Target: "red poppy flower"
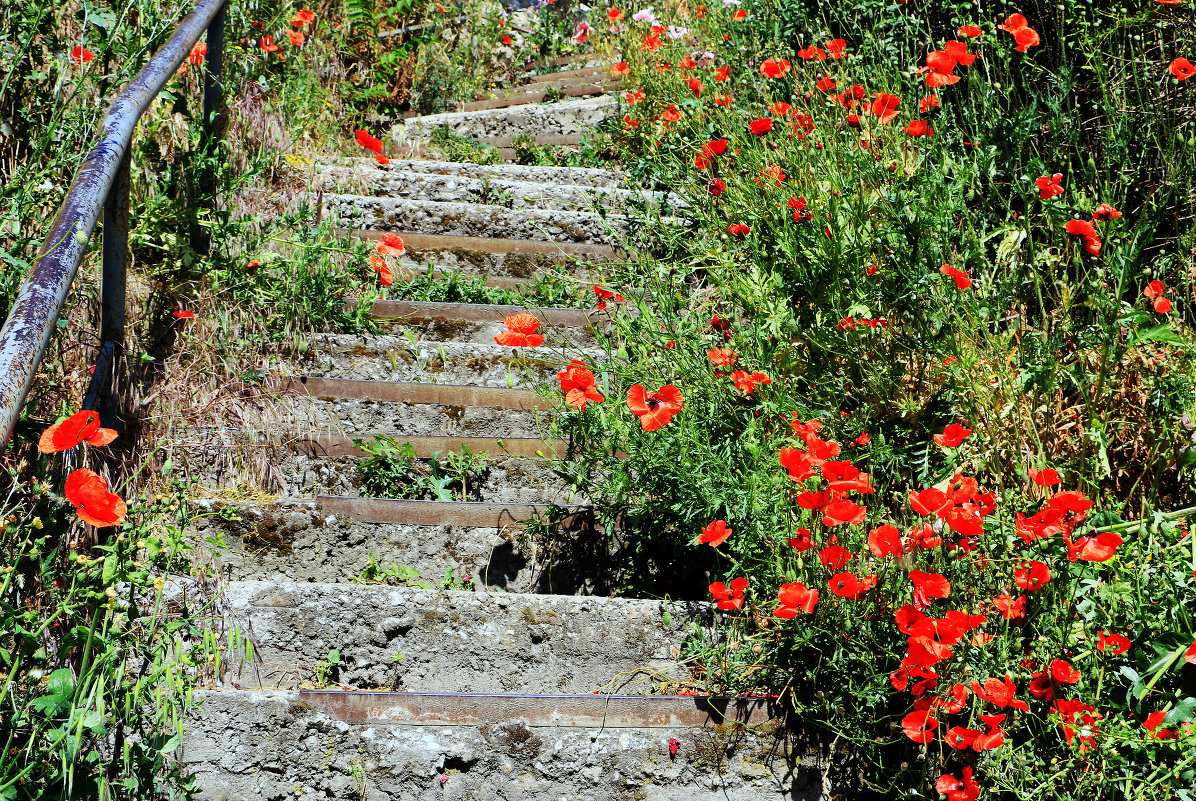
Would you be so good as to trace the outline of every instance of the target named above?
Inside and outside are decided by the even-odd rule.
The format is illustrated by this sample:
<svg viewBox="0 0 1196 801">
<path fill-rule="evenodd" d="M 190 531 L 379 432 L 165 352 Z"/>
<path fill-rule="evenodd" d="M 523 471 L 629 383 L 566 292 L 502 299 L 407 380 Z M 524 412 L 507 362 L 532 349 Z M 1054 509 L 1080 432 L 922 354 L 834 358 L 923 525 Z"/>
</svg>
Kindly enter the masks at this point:
<svg viewBox="0 0 1196 801">
<path fill-rule="evenodd" d="M 301 47 L 305 41 L 305 36 L 302 32 L 295 30 L 290 30 L 286 32 L 293 47 Z"/>
<path fill-rule="evenodd" d="M 1000 708 L 1010 707 L 1024 711 L 1028 710 L 1027 703 L 1016 698 L 1016 686 L 1008 674 L 1003 679 L 991 678 L 985 679 L 983 685 L 976 681 L 971 681 L 971 691 L 980 699 L 991 703 Z"/>
<path fill-rule="evenodd" d="M 1096 220 L 1108 221 L 1122 217 L 1122 213 L 1120 211 L 1106 203 L 1101 203 L 1093 213 L 1093 219 Z"/>
<path fill-rule="evenodd" d="M 1109 653 L 1115 656 L 1121 655 L 1127 652 L 1131 646 L 1131 641 L 1126 637 L 1122 635 L 1103 631 L 1099 631 L 1097 647 L 1100 652 Z"/>
<path fill-rule="evenodd" d="M 919 101 L 919 111 L 924 114 L 929 112 L 932 109 L 941 107 L 941 103 L 937 95 L 929 95 Z"/>
<path fill-rule="evenodd" d="M 803 583 L 796 582 L 782 584 L 778 591 L 778 605 L 773 614 L 777 617 L 785 619 L 792 619 L 800 612 L 807 614 L 812 614 L 819 598 L 819 591 L 806 587 Z"/>
<path fill-rule="evenodd" d="M 664 385 L 656 392 L 648 393 L 642 385 L 637 384 L 628 389 L 627 404 L 631 412 L 639 416 L 643 431 L 655 431 L 667 424 L 675 414 L 682 410 L 684 403 L 682 394 L 678 388 L 672 385 Z"/>
<path fill-rule="evenodd" d="M 1162 297 L 1156 299 L 1153 303 L 1154 312 L 1162 314 L 1169 314 L 1172 310 L 1172 304 L 1169 298 Z"/>
<path fill-rule="evenodd" d="M 929 136 L 934 136 L 934 131 L 930 124 L 923 120 L 912 120 L 904 130 L 912 137 Z"/>
<path fill-rule="evenodd" d="M 621 76 L 628 75 L 630 71 L 629 65 L 624 61 L 615 64 L 611 69 L 612 75 Z"/>
<path fill-rule="evenodd" d="M 1081 675 L 1067 660 L 1057 659 L 1051 662 L 1050 667 L 1050 675 L 1053 680 L 1062 684 L 1074 684 L 1080 682 Z"/>
<path fill-rule="evenodd" d="M 203 42 L 197 42 L 192 48 L 188 55 L 187 61 L 190 66 L 198 66 L 202 64 L 207 52 L 207 45 Z"/>
<path fill-rule="evenodd" d="M 97 447 L 107 445 L 119 436 L 115 430 L 100 427 L 100 419 L 98 413 L 86 409 L 72 415 L 64 420 L 49 427 L 43 432 L 39 440 L 38 450 L 45 454 L 59 452 L 71 449 L 85 442 Z"/>
<path fill-rule="evenodd" d="M 646 95 L 641 87 L 633 92 L 628 93 L 624 93 L 625 100 L 630 105 L 634 105 L 644 100 Z"/>
<path fill-rule="evenodd" d="M 707 191 L 711 196 L 716 197 L 720 196 L 725 190 L 726 186 L 725 182 L 717 178 L 713 178 L 707 184 Z"/>
<path fill-rule="evenodd" d="M 1187 79 L 1196 73 L 1196 68 L 1186 58 L 1180 57 L 1172 61 L 1167 69 L 1177 80 L 1182 81 Z"/>
<path fill-rule="evenodd" d="M 1051 581 L 1051 574 L 1048 565 L 1035 559 L 1021 564 L 1014 572 L 1015 585 L 1024 590 L 1031 591 L 1040 589 Z"/>
<path fill-rule="evenodd" d="M 799 527 L 796 531 L 796 536 L 789 539 L 788 544 L 799 552 L 807 551 L 811 546 L 811 534 L 809 530 L 803 527 Z"/>
<path fill-rule="evenodd" d="M 900 557 L 903 552 L 902 542 L 900 532 L 896 527 L 889 524 L 885 524 L 871 530 L 868 537 L 868 548 L 874 557 L 881 558 L 888 556 Z"/>
<path fill-rule="evenodd" d="M 723 349 L 718 347 L 713 347 L 707 351 L 708 358 L 716 366 L 722 368 L 727 368 L 733 365 L 737 359 L 737 354 L 732 351 Z"/>
<path fill-rule="evenodd" d="M 1196 664 L 1196 641 L 1194 641 L 1192 645 L 1185 651 L 1184 658 L 1185 662 L 1192 664 Z"/>
<path fill-rule="evenodd" d="M 721 582 L 712 583 L 709 587 L 709 591 L 716 600 L 718 608 L 725 610 L 736 610 L 742 607 L 744 600 L 744 592 L 748 586 L 748 579 L 739 577 L 732 580 L 729 587 Z"/>
<path fill-rule="evenodd" d="M 721 95 L 714 98 L 715 104 L 721 106 L 727 106 L 731 104 L 734 99 L 732 95 Z"/>
<path fill-rule="evenodd" d="M 982 30 L 977 26 L 968 24 L 960 27 L 957 32 L 958 35 L 969 38 L 974 38 L 982 35 Z"/>
<path fill-rule="evenodd" d="M 993 605 L 1002 615 L 1007 620 L 1016 620 L 1025 616 L 1026 595 L 1021 596 L 1016 599 L 1011 598 L 1011 596 L 1002 594 L 994 597 L 992 601 Z"/>
<path fill-rule="evenodd" d="M 1048 487 L 1061 483 L 1061 479 L 1057 471 L 1052 468 L 1047 468 L 1040 471 L 1034 468 L 1029 468 L 1028 473 L 1033 482 L 1040 486 Z"/>
<path fill-rule="evenodd" d="M 817 46 L 811 45 L 797 51 L 797 55 L 804 60 L 811 61 L 823 61 L 827 59 L 827 54 Z"/>
<path fill-rule="evenodd" d="M 816 88 L 824 92 L 829 92 L 837 87 L 837 82 L 828 76 L 824 76 L 816 85 Z"/>
<path fill-rule="evenodd" d="M 774 124 L 772 118 L 760 118 L 753 120 L 750 124 L 750 129 L 752 134 L 757 135 L 762 135 L 770 132 L 773 128 Z"/>
<path fill-rule="evenodd" d="M 779 459 L 781 464 L 789 473 L 792 480 L 800 482 L 812 477 L 814 473 L 812 462 L 808 453 L 794 448 L 782 448 L 779 453 Z"/>
<path fill-rule="evenodd" d="M 831 577 L 828 582 L 829 589 L 838 596 L 857 601 L 861 597 L 876 584 L 876 576 L 869 576 L 864 579 L 859 579 L 851 573 L 845 572 Z"/>
<path fill-rule="evenodd" d="M 831 527 L 843 524 L 856 525 L 865 522 L 866 508 L 845 498 L 840 498 L 831 501 L 824 507 L 822 521 L 825 526 Z"/>
<path fill-rule="evenodd" d="M 596 390 L 594 374 L 581 361 L 573 360 L 566 368 L 557 375 L 561 390 L 565 395 L 566 402 L 579 410 L 584 410 L 588 400 L 597 403 L 604 402 L 604 397 Z"/>
<path fill-rule="evenodd" d="M 845 57 L 845 53 L 846 43 L 844 39 L 834 39 L 824 42 L 828 57 L 835 60 Z"/>
<path fill-rule="evenodd" d="M 916 590 L 929 598 L 946 598 L 950 596 L 951 588 L 949 581 L 942 574 L 934 573 L 926 573 L 922 571 L 916 570 L 910 572 L 909 576 Z"/>
<path fill-rule="evenodd" d="M 853 555 L 850 550 L 843 546 L 835 544 L 826 546 L 818 552 L 819 562 L 825 567 L 831 570 L 840 570 L 851 559 Z"/>
<path fill-rule="evenodd" d="M 624 15 L 622 11 L 616 8 L 610 8 L 607 14 L 609 22 L 617 22 L 623 19 Z"/>
<path fill-rule="evenodd" d="M 820 509 L 832 500 L 832 494 L 824 491 L 806 491 L 797 496 L 797 504 L 804 509 L 813 510 Z"/>
<path fill-rule="evenodd" d="M 504 323 L 507 329 L 495 337 L 495 342 L 500 345 L 514 347 L 519 346 L 536 347 L 542 344 L 545 339 L 543 335 L 535 333 L 541 323 L 533 314 L 522 312 L 505 318 Z"/>
<path fill-rule="evenodd" d="M 928 704 L 925 709 L 916 709 L 902 718 L 902 729 L 904 734 L 913 741 L 919 743 L 928 743 L 934 739 L 934 733 L 939 723 L 932 715 L 932 711 Z"/>
<path fill-rule="evenodd" d="M 946 426 L 941 434 L 937 434 L 933 436 L 934 442 L 943 447 L 951 448 L 958 447 L 966 437 L 970 436 L 972 431 L 957 423 L 953 423 Z"/>
<path fill-rule="evenodd" d="M 960 66 L 970 66 L 975 62 L 976 55 L 968 52 L 966 43 L 955 40 L 950 40 L 944 43 L 944 51 L 951 55 Z"/>
<path fill-rule="evenodd" d="M 387 287 L 391 286 L 393 282 L 393 274 L 383 258 L 376 253 L 371 255 L 370 263 L 372 268 L 379 274 L 379 281 L 382 286 Z"/>
<path fill-rule="evenodd" d="M 745 224 L 739 223 L 735 223 L 727 226 L 727 233 L 738 236 L 745 236 L 750 233 L 750 227 Z"/>
<path fill-rule="evenodd" d="M 1040 199 L 1047 200 L 1064 193 L 1065 189 L 1060 184 L 1062 174 L 1057 173 L 1049 177 L 1043 176 L 1036 179 L 1036 184 L 1040 192 Z"/>
<path fill-rule="evenodd" d="M 94 59 L 95 54 L 80 45 L 76 45 L 70 52 L 70 58 L 78 64 L 88 63 Z"/>
<path fill-rule="evenodd" d="M 748 15 L 748 11 L 741 9 L 734 12 L 733 19 L 736 21 L 743 21 Z"/>
<path fill-rule="evenodd" d="M 945 264 L 940 267 L 940 272 L 952 278 L 955 284 L 958 289 L 968 289 L 973 285 L 969 275 L 964 271 L 958 269 L 949 264 Z"/>
<path fill-rule="evenodd" d="M 780 78 L 789 72 L 791 65 L 785 58 L 778 59 L 768 59 L 763 62 L 759 69 L 759 73 L 767 78 L 776 79 Z"/>
<path fill-rule="evenodd" d="M 661 113 L 660 118 L 665 121 L 670 123 L 679 121 L 682 116 L 681 110 L 677 109 L 675 104 L 670 103 L 669 107 L 665 111 Z"/>
<path fill-rule="evenodd" d="M 358 144 L 366 149 L 376 153 L 381 154 L 383 144 L 381 140 L 374 137 L 364 130 L 356 130 L 355 137 Z"/>
<path fill-rule="evenodd" d="M 1103 562 L 1112 559 L 1116 554 L 1116 549 L 1125 541 L 1117 532 L 1104 532 L 1094 536 L 1085 536 L 1078 539 L 1068 547 L 1068 561 L 1080 560 L 1094 562 Z"/>
<path fill-rule="evenodd" d="M 1028 27 L 1028 22 L 1023 15 L 1016 13 L 1009 16 L 1002 25 L 997 26 L 1000 30 L 1004 30 L 1014 36 L 1018 52 L 1024 52 L 1030 47 L 1040 44 L 1040 40 L 1036 31 Z"/>
<path fill-rule="evenodd" d="M 178 319 L 193 319 L 196 315 L 192 311 L 188 310 L 176 310 L 172 312 L 172 315 Z"/>
<path fill-rule="evenodd" d="M 725 542 L 733 532 L 733 529 L 729 528 L 724 520 L 715 520 L 705 526 L 701 533 L 696 540 L 696 544 L 708 544 L 713 547 L 717 547 Z"/>
<path fill-rule="evenodd" d="M 776 102 L 769 107 L 769 113 L 775 116 L 785 116 L 793 108 L 790 104 L 783 102 Z"/>
<path fill-rule="evenodd" d="M 878 118 L 880 123 L 886 124 L 892 121 L 897 115 L 897 108 L 900 102 L 899 98 L 891 94 L 883 93 L 878 93 L 874 98 L 870 108 L 871 113 Z"/>
<path fill-rule="evenodd" d="M 703 90 L 703 84 L 699 79 L 692 77 L 687 82 L 688 87 L 695 97 L 700 97 Z"/>
<path fill-rule="evenodd" d="M 1144 288 L 1143 293 L 1144 296 L 1150 299 L 1157 298 L 1167 291 L 1165 284 L 1160 280 L 1157 279 L 1152 281 Z"/>
<path fill-rule="evenodd" d="M 298 28 L 314 22 L 315 16 L 314 12 L 304 9 L 299 10 L 291 20 L 292 26 Z"/>
<path fill-rule="evenodd" d="M 280 48 L 276 45 L 272 36 L 268 35 L 259 40 L 260 49 L 267 54 L 278 51 Z"/>
<path fill-rule="evenodd" d="M 376 252 L 381 255 L 387 255 L 400 256 L 405 253 L 405 243 L 398 235 L 390 232 L 386 232 L 375 246 Z"/>
<path fill-rule="evenodd" d="M 78 517 L 85 522 L 97 527 L 108 527 L 120 523 L 126 516 L 126 506 L 122 499 L 110 492 L 104 479 L 89 469 L 76 469 L 67 479 L 64 486 L 64 494 L 67 500 L 75 506 Z"/>
<path fill-rule="evenodd" d="M 976 740 L 983 732 L 978 730 L 965 729 L 959 726 L 954 726 L 947 730 L 944 740 L 948 745 L 960 750 L 970 748 Z"/>
<path fill-rule="evenodd" d="M 716 69 L 714 77 L 715 82 L 724 82 L 729 79 L 730 67 L 728 66 L 723 66 Z"/>
<path fill-rule="evenodd" d="M 737 388 L 744 394 L 748 395 L 761 385 L 765 385 L 771 383 L 771 379 L 765 374 L 760 372 L 754 372 L 750 374 L 742 370 L 736 370 L 730 375 Z"/>
</svg>

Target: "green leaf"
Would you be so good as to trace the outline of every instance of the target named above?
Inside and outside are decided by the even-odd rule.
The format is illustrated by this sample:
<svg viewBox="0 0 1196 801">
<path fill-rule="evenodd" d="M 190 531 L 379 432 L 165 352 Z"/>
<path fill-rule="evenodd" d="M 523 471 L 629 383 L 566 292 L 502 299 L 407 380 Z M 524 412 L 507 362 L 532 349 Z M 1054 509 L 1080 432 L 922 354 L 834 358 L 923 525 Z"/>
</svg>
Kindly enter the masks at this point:
<svg viewBox="0 0 1196 801">
<path fill-rule="evenodd" d="M 1196 717 L 1196 697 L 1187 697 L 1168 712 L 1163 721 L 1162 725 L 1168 726 L 1191 721 Z"/>
</svg>

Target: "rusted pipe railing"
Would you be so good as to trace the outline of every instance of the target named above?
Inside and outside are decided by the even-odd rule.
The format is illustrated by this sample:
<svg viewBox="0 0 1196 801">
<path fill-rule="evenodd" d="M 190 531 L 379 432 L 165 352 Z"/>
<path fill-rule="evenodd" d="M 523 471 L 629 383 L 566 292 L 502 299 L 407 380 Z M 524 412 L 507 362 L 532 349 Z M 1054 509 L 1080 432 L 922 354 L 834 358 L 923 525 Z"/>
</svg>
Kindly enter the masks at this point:
<svg viewBox="0 0 1196 801">
<path fill-rule="evenodd" d="M 99 356 L 83 407 L 99 411 L 106 425 L 114 424 L 114 405 L 103 402 L 112 387 L 124 343 L 129 194 L 130 142 L 138 120 L 188 55 L 206 29 L 208 50 L 204 86 L 204 149 L 210 149 L 215 130 L 210 119 L 222 98 L 219 74 L 222 58 L 226 0 L 201 0 L 167 42 L 114 100 L 101 124 L 100 139 L 76 175 L 42 245 L 32 270 L 24 281 L 0 334 L 0 442 L 6 442 L 17 420 L 80 265 L 85 249 L 102 211 L 104 219 L 102 297 Z"/>
</svg>

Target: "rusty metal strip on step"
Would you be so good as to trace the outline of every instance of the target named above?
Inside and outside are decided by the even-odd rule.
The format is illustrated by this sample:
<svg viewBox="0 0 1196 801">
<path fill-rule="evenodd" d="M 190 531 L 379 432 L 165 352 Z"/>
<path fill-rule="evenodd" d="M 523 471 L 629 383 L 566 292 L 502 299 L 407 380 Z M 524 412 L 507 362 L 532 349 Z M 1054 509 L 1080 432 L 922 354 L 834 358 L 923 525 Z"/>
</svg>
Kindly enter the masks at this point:
<svg viewBox="0 0 1196 801">
<path fill-rule="evenodd" d="M 562 255 L 603 259 L 615 259 L 615 250 L 608 245 L 582 243 L 548 242 L 528 240 L 447 235 L 392 231 L 400 236 L 410 252 L 429 250 L 467 251 L 496 254 L 518 254 L 552 256 Z M 373 241 L 380 240 L 386 232 L 379 230 L 358 230 L 350 231 L 342 229 L 337 233 Z"/>
<path fill-rule="evenodd" d="M 467 448 L 472 454 L 506 455 L 519 458 L 561 458 L 567 453 L 568 443 L 564 440 L 545 440 L 537 438 L 451 437 L 443 436 L 411 437 L 394 434 L 393 439 L 401 445 L 410 444 L 417 458 L 430 458 L 436 453 L 459 452 Z M 322 433 L 293 441 L 293 445 L 313 456 L 342 457 L 360 457 L 367 454 L 354 444 L 354 440 L 371 441 L 374 435 L 366 434 L 355 436 Z"/>
<path fill-rule="evenodd" d="M 355 399 L 385 402 L 445 405 L 450 406 L 501 408 L 523 410 L 548 410 L 553 408 L 551 401 L 530 390 L 525 390 L 464 385 L 374 381 L 300 376 L 283 379 L 274 379 L 267 384 L 279 392 L 308 395 L 319 398 Z"/>
<path fill-rule="evenodd" d="M 564 70 L 536 75 L 528 77 L 528 83 L 531 84 L 549 82 L 560 80 L 566 80 L 572 78 L 583 78 L 606 73 L 609 73 L 609 68 L 603 67 L 590 67 L 571 70 Z"/>
<path fill-rule="evenodd" d="M 540 104 L 547 98 L 548 90 L 521 93 L 509 97 L 467 102 L 461 107 L 460 112 L 492 110 L 528 105 Z M 559 96 L 572 97 L 583 97 L 603 94 L 608 91 L 618 89 L 623 85 L 619 82 L 607 80 L 602 82 L 589 82 L 582 84 L 553 87 Z"/>
<path fill-rule="evenodd" d="M 415 525 L 450 525 L 466 528 L 499 528 L 535 519 L 555 509 L 562 509 L 569 515 L 559 526 L 563 528 L 586 528 L 590 526 L 592 507 L 579 505 L 564 507 L 548 504 L 533 504 L 482 502 L 423 501 L 322 495 L 317 497 L 317 505 L 322 510 L 363 522 L 376 523 L 395 523 Z"/>
<path fill-rule="evenodd" d="M 782 715 L 779 710 L 771 708 L 769 700 L 758 698 L 717 698 L 682 696 L 509 695 L 371 692 L 316 690 L 299 690 L 300 701 L 322 708 L 340 720 L 353 724 L 440 725 L 481 725 L 520 721 L 531 727 L 563 727 L 591 729 L 700 727 L 709 724 L 739 723 L 756 726 Z"/>
<path fill-rule="evenodd" d="M 411 320 L 423 320 L 442 319 L 456 321 L 480 323 L 500 323 L 505 317 L 531 310 L 543 325 L 580 328 L 590 326 L 597 315 L 580 309 L 555 308 L 540 308 L 511 305 L 408 301 L 402 300 L 377 300 L 371 306 L 371 316 L 375 318 L 403 318 Z"/>
</svg>

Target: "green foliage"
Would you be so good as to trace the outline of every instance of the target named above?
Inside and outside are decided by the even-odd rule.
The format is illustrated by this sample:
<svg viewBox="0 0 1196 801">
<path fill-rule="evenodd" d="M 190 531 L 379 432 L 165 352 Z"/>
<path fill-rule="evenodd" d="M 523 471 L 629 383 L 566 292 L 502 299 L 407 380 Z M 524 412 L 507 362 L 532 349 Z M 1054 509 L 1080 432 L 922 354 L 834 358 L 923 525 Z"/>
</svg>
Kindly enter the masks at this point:
<svg viewBox="0 0 1196 801">
<path fill-rule="evenodd" d="M 455 96 L 452 86 L 452 66 L 446 49 L 438 41 L 421 46 L 418 54 L 412 86 L 412 106 L 421 114 L 433 114 L 449 110 L 448 104 Z"/>
<path fill-rule="evenodd" d="M 411 443 L 399 443 L 395 438 L 378 434 L 371 441 L 354 439 L 354 444 L 369 456 L 358 464 L 358 476 L 363 490 L 372 496 L 415 500 L 464 501 L 469 499 L 471 491 L 476 494 L 480 480 L 484 478 L 488 464 L 487 458 L 475 456 L 467 447 L 443 454 L 436 453 L 424 463 L 418 461 Z"/>
<path fill-rule="evenodd" d="M 9 488 L 0 525 L 0 669 L 6 677 L 0 698 L 5 724 L 0 730 L 0 799 L 94 799 L 183 797 L 190 785 L 184 767 L 172 757 L 182 738 L 181 723 L 190 705 L 191 688 L 210 672 L 214 646 L 205 645 L 193 620 L 170 613 L 158 574 L 187 571 L 189 547 L 180 533 L 185 522 L 181 494 L 129 501 L 129 518 L 98 543 L 84 545 L 73 509 L 51 490 L 44 476 L 22 482 L 9 464 Z"/>
<path fill-rule="evenodd" d="M 457 133 L 446 125 L 432 129 L 429 139 L 440 160 L 472 163 L 485 165 L 502 163 L 502 153 L 496 148 Z"/>
</svg>

